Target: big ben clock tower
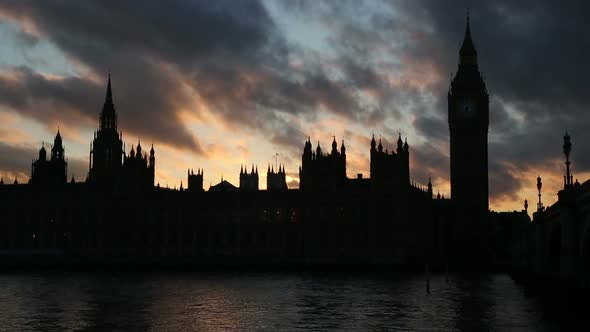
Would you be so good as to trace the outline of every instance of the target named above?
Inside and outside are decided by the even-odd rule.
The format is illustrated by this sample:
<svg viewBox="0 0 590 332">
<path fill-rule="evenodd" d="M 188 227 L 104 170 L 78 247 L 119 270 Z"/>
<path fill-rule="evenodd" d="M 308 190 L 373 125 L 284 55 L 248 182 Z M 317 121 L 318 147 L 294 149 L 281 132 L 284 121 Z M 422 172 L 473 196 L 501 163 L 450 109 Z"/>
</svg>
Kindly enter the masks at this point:
<svg viewBox="0 0 590 332">
<path fill-rule="evenodd" d="M 477 53 L 471 37 L 469 22 L 469 16 L 467 16 L 467 24 L 464 39 L 459 52 L 459 63 L 457 72 L 451 83 L 448 95 L 448 119 L 450 134 L 451 197 L 457 213 L 456 217 L 462 220 L 461 226 L 465 226 L 464 235 L 469 236 L 470 230 L 474 230 L 487 217 L 488 209 L 488 153 L 489 99 L 485 83 L 478 69 Z"/>
</svg>

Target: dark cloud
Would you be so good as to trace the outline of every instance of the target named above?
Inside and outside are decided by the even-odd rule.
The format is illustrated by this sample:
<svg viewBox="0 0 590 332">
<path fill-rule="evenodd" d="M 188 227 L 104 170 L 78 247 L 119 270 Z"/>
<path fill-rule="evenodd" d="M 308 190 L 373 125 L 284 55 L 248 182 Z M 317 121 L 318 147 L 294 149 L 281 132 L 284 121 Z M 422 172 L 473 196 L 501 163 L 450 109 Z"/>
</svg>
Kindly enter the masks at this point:
<svg viewBox="0 0 590 332">
<path fill-rule="evenodd" d="M 7 173 L 22 175 L 29 175 L 30 171 L 31 163 L 37 154 L 37 150 L 31 147 L 20 147 L 14 146 L 0 142 L 0 169 Z"/>
<path fill-rule="evenodd" d="M 313 118 L 316 110 L 321 109 L 348 117 L 361 109 L 354 87 L 323 72 L 319 63 L 312 61 L 302 53 L 297 55 L 305 58 L 305 68 L 297 74 L 289 65 L 288 56 L 298 53 L 299 49 L 293 45 L 288 45 L 264 6 L 259 1 L 226 1 L 206 2 L 168 1 L 164 9 L 160 1 L 142 1 L 141 5 L 134 3 L 103 1 L 89 1 L 72 4 L 58 1 L 20 1 L 0 4 L 0 11 L 6 16 L 33 23 L 44 37 L 48 38 L 68 56 L 103 77 L 108 69 L 113 71 L 115 95 L 124 128 L 136 134 L 200 152 L 200 145 L 183 125 L 177 115 L 178 110 L 192 107 L 191 100 L 185 92 L 186 84 L 192 87 L 213 112 L 220 113 L 228 123 L 258 130 L 271 131 L 276 127 L 284 129 L 285 123 L 272 124 L 274 113 L 298 113 Z M 90 98 L 82 105 L 70 100 L 68 94 L 47 97 L 75 105 L 82 115 L 95 119 L 100 101 Z M 25 81 L 18 87 L 29 90 L 22 93 L 34 96 L 38 93 Z M 297 133 L 303 131 L 294 124 L 287 122 L 289 132 Z M 95 86 L 90 82 L 82 82 L 80 89 Z M 67 121 L 68 114 L 64 114 L 61 121 Z M 90 88 L 87 94 L 97 96 Z M 40 120 L 49 118 L 39 115 Z M 56 85 L 65 82 L 51 82 Z"/>
<path fill-rule="evenodd" d="M 490 195 L 497 199 L 510 199 L 512 200 L 519 199 L 518 195 L 518 191 L 523 184 L 521 183 L 519 178 L 515 176 L 515 171 L 519 171 L 514 166 L 509 163 L 503 163 L 496 160 L 490 160 L 489 165 L 489 179 L 488 177 Z"/>
<path fill-rule="evenodd" d="M 538 106 L 533 108 L 520 109 L 525 115 L 543 117 L 558 107 L 562 114 L 578 115 L 582 107 L 586 107 L 589 101 L 585 92 L 585 77 L 580 73 L 589 71 L 590 64 L 586 61 L 590 44 L 590 37 L 578 32 L 589 30 L 590 24 L 584 15 L 590 8 L 590 4 L 584 1 L 572 1 L 567 5 L 550 1 L 498 1 L 474 4 L 469 1 L 442 2 L 436 1 L 415 2 L 414 11 L 427 11 L 433 25 L 433 34 L 445 48 L 434 59 L 442 69 L 451 72 L 456 68 L 457 51 L 463 35 L 465 8 L 471 7 L 471 29 L 479 55 L 480 68 L 485 77 L 490 94 L 497 96 L 504 100 Z M 526 114 L 529 110 L 535 114 Z"/>
<path fill-rule="evenodd" d="M 178 111 L 192 108 L 192 91 L 230 126 L 264 133 L 273 144 L 288 150 L 295 159 L 308 129 L 288 119 L 294 115 L 304 123 L 312 123 L 322 109 L 341 118 L 395 137 L 402 123 L 411 123 L 424 144 L 411 144 L 413 159 L 412 174 L 423 182 L 428 174 L 441 179 L 448 178 L 448 135 L 446 93 L 451 75 L 457 68 L 457 57 L 465 26 L 465 8 L 471 7 L 471 29 L 479 55 L 479 63 L 491 97 L 490 158 L 490 185 L 492 197 L 507 197 L 522 186 L 514 174 L 550 164 L 561 157 L 561 135 L 568 128 L 574 143 L 573 158 L 576 171 L 590 171 L 590 156 L 584 153 L 590 146 L 584 136 L 590 124 L 590 100 L 585 92 L 590 63 L 586 61 L 590 50 L 590 22 L 585 17 L 590 5 L 583 1 L 571 1 L 565 4 L 547 0 L 477 2 L 469 1 L 283 1 L 282 10 L 306 22 L 319 24 L 327 35 L 325 55 L 288 40 L 263 4 L 257 1 L 167 1 L 165 10 L 161 1 L 124 2 L 118 1 L 24 1 L 1 2 L 0 13 L 5 17 L 32 23 L 71 60 L 90 69 L 91 75 L 103 77 L 110 68 L 114 75 L 115 99 L 125 131 L 201 153 L 200 143 L 178 118 Z M 18 68 L 14 77 L 0 78 L 0 103 L 41 121 L 96 121 L 104 92 L 104 83 L 84 77 L 53 80 L 25 68 Z M 21 36 L 29 44 L 36 44 L 37 36 Z"/>
<path fill-rule="evenodd" d="M 411 177 L 418 181 L 426 183 L 429 177 L 432 179 L 433 183 L 443 183 L 449 179 L 449 169 L 448 144 L 441 146 L 427 142 L 416 147 L 410 146 Z M 419 164 L 419 168 L 415 166 Z"/>
<path fill-rule="evenodd" d="M 0 77 L 0 103 L 10 108 L 17 110 L 22 114 L 41 120 L 59 121 L 65 114 L 70 117 L 69 121 L 76 122 L 88 115 L 79 112 L 88 111 L 93 108 L 97 108 L 91 101 L 91 96 L 98 97 L 96 93 L 99 87 L 91 82 L 77 77 L 71 77 L 59 80 L 51 80 L 25 67 L 15 68 L 5 75 Z"/>
<path fill-rule="evenodd" d="M 264 8 L 256 1 L 243 1 L 239 3 L 224 1 L 212 3 L 198 2 L 168 1 L 164 10 L 160 1 L 144 1 L 140 4 L 110 1 L 91 1 L 79 3 L 21 1 L 1 3 L 0 12 L 17 20 L 26 20 L 33 23 L 43 36 L 50 39 L 69 57 L 87 67 L 104 79 L 108 70 L 113 72 L 114 93 L 124 129 L 134 133 L 183 148 L 189 148 L 198 153 L 202 152 L 199 144 L 178 118 L 178 109 L 191 107 L 190 99 L 183 89 L 183 79 L 177 74 L 186 71 L 196 71 L 199 67 L 207 67 L 207 62 L 229 60 L 245 57 L 256 58 L 256 53 L 265 46 L 271 22 Z M 13 87 L 3 84 L 8 92 L 0 94 L 7 95 L 15 89 L 21 89 L 20 94 L 41 100 L 45 97 L 61 104 L 70 104 L 88 118 L 96 119 L 102 103 L 104 84 L 97 86 L 86 78 L 75 78 L 81 83 L 69 87 L 68 80 L 48 82 L 38 75 L 22 75 L 22 81 L 12 82 L 18 86 Z M 30 114 L 20 99 L 21 104 L 15 104 L 13 100 L 8 100 L 18 111 Z M 78 91 L 85 91 L 84 104 L 72 99 L 79 95 Z M 53 119 L 40 110 L 37 118 L 41 120 Z M 32 83 L 43 83 L 47 89 L 42 92 L 34 89 L 39 86 Z M 64 112 L 61 117 L 62 121 L 68 121 L 71 114 Z M 169 70 L 166 65 L 178 68 Z"/>
</svg>

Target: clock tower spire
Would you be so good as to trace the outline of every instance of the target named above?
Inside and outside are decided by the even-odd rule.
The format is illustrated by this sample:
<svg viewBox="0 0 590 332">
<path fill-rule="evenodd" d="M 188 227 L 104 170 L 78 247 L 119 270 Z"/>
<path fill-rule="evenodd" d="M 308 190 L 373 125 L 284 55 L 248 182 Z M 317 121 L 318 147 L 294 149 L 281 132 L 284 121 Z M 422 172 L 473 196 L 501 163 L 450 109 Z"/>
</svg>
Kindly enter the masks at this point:
<svg viewBox="0 0 590 332">
<path fill-rule="evenodd" d="M 479 71 L 477 59 L 477 52 L 471 36 L 469 14 L 467 14 L 466 28 L 462 44 L 459 53 L 458 70 L 451 83 L 448 95 L 448 119 L 450 134 L 451 197 L 456 211 L 462 211 L 456 215 L 458 231 L 465 237 L 474 237 L 478 229 L 483 229 L 480 223 L 486 219 L 488 211 L 488 152 L 489 98 L 485 83 Z"/>
</svg>

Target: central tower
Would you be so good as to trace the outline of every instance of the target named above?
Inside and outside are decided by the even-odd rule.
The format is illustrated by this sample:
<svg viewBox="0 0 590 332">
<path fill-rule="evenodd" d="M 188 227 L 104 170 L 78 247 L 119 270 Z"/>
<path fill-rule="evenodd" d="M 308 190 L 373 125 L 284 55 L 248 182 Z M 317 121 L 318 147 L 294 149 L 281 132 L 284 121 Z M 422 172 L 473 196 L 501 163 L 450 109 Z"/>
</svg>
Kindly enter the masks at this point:
<svg viewBox="0 0 590 332">
<path fill-rule="evenodd" d="M 89 175 L 88 179 L 90 183 L 109 184 L 114 184 L 119 180 L 124 152 L 123 148 L 122 135 L 117 128 L 117 113 L 113 101 L 111 86 L 111 79 L 109 75 L 105 100 L 99 119 L 99 129 L 95 132 L 93 142 L 91 146 L 90 156 Z"/>
<path fill-rule="evenodd" d="M 477 53 L 470 34 L 469 16 L 467 16 L 467 23 L 464 39 L 459 54 L 459 63 L 457 72 L 451 83 L 448 95 L 448 119 L 450 134 L 450 156 L 451 190 L 452 200 L 457 210 L 461 212 L 460 219 L 464 220 L 467 227 L 475 225 L 486 217 L 488 210 L 488 152 L 489 98 L 485 83 L 478 69 Z"/>
</svg>

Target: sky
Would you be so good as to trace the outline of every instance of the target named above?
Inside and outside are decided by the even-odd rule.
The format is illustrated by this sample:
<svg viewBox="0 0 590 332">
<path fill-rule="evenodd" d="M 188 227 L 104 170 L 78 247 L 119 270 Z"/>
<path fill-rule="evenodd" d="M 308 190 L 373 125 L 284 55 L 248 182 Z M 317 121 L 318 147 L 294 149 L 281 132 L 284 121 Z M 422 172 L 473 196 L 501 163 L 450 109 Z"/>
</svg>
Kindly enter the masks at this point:
<svg viewBox="0 0 590 332">
<path fill-rule="evenodd" d="M 590 177 L 590 96 L 587 92 L 590 72 L 590 23 L 584 15 L 590 11 L 587 1 L 513 0 L 483 1 L 286 0 L 140 1 L 91 0 L 81 1 L 57 1 L 5 0 L 0 4 L 0 177 L 27 181 L 31 163 L 43 141 L 51 143 L 59 127 L 69 162 L 69 175 L 84 181 L 88 171 L 89 148 L 104 99 L 108 72 L 112 75 L 113 94 L 127 151 L 140 140 L 143 147 L 154 145 L 156 152 L 156 182 L 162 186 L 179 187 L 189 168 L 204 170 L 204 189 L 223 178 L 237 185 L 241 165 L 257 165 L 261 174 L 260 187 L 265 188 L 267 166 L 278 162 L 285 165 L 289 188 L 297 188 L 300 159 L 306 137 L 328 149 L 334 137 L 347 148 L 347 176 L 368 175 L 369 143 L 372 133 L 391 151 L 400 132 L 410 145 L 411 179 L 425 184 L 431 176 L 435 191 L 449 197 L 449 136 L 447 120 L 447 91 L 458 61 L 458 51 L 465 31 L 466 9 L 470 8 L 471 31 L 478 54 L 478 62 L 490 95 L 489 161 L 490 207 L 495 210 L 521 210 L 525 198 L 532 207 L 536 201 L 536 176 L 542 176 L 545 205 L 554 203 L 563 184 L 563 136 L 566 130 L 572 135 L 572 170 L 581 183 Z"/>
</svg>

